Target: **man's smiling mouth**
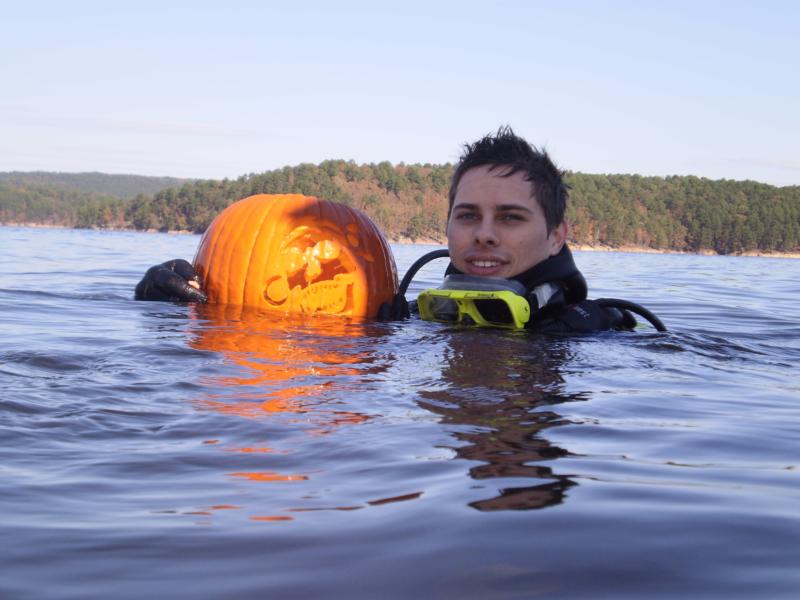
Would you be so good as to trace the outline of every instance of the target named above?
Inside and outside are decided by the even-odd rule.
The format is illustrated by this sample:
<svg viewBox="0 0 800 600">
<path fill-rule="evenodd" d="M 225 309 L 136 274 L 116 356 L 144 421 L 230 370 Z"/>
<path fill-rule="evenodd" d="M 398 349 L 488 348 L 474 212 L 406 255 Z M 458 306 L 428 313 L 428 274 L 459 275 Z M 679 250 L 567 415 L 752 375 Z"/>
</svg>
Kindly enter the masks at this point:
<svg viewBox="0 0 800 600">
<path fill-rule="evenodd" d="M 481 268 L 490 268 L 502 265 L 502 263 L 498 261 L 486 260 L 474 260 L 469 262 L 475 266 Z"/>
</svg>

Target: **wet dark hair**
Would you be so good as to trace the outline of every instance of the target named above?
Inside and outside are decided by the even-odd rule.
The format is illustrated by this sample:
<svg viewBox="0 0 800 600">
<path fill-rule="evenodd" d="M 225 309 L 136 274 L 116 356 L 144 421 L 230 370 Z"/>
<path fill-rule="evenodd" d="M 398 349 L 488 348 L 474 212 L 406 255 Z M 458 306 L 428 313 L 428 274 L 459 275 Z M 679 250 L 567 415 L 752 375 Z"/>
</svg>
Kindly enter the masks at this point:
<svg viewBox="0 0 800 600">
<path fill-rule="evenodd" d="M 543 209 L 548 233 L 564 221 L 569 186 L 563 182 L 564 172 L 557 167 L 544 150 L 540 150 L 515 134 L 509 126 L 499 127 L 495 135 L 490 134 L 471 144 L 465 144 L 463 153 L 455 167 L 448 196 L 449 203 L 448 216 L 452 209 L 458 185 L 465 172 L 473 168 L 487 166 L 492 170 L 505 168 L 506 172 L 499 174 L 505 178 L 521 171 L 532 186 L 532 195 Z"/>
</svg>

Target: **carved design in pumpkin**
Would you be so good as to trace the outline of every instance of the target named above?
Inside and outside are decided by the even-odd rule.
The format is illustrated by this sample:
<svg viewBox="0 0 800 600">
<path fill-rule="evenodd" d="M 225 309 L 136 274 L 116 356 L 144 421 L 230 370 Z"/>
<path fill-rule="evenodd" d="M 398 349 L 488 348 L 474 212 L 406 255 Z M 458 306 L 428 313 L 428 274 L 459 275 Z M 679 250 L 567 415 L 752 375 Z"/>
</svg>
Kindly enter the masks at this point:
<svg viewBox="0 0 800 600">
<path fill-rule="evenodd" d="M 375 261 L 370 254 L 359 247 L 358 225 L 350 222 L 344 231 L 331 225 L 321 227 L 303 226 L 296 227 L 281 241 L 278 255 L 267 275 L 264 297 L 269 306 L 283 308 L 291 312 L 339 314 L 347 311 L 353 304 L 352 293 L 358 270 L 357 256 L 369 262 Z M 344 246 L 338 239 L 346 239 L 350 245 Z"/>
</svg>

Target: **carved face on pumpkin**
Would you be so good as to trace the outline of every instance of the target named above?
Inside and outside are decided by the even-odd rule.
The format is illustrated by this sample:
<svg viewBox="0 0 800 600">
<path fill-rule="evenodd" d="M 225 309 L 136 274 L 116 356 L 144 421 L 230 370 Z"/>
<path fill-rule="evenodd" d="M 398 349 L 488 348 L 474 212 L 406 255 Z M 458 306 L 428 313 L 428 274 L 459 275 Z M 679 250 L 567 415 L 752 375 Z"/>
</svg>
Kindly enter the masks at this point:
<svg viewBox="0 0 800 600">
<path fill-rule="evenodd" d="M 354 287 L 358 281 L 359 262 L 374 262 L 374 258 L 361 248 L 357 224 L 349 223 L 344 231 L 329 224 L 323 227 L 301 226 L 295 228 L 283 240 L 276 260 L 270 262 L 264 293 L 266 302 L 276 308 L 287 308 L 289 312 L 338 314 L 352 312 Z M 340 241 L 344 236 L 349 244 L 344 246 Z"/>
<path fill-rule="evenodd" d="M 236 304 L 274 309 L 289 313 L 313 314 L 317 313 L 374 317 L 381 303 L 390 301 L 397 290 L 397 276 L 393 255 L 380 231 L 365 215 L 345 205 L 298 195 L 258 195 L 240 201 L 230 206 L 214 220 L 201 241 L 194 266 L 202 276 L 210 303 Z"/>
</svg>

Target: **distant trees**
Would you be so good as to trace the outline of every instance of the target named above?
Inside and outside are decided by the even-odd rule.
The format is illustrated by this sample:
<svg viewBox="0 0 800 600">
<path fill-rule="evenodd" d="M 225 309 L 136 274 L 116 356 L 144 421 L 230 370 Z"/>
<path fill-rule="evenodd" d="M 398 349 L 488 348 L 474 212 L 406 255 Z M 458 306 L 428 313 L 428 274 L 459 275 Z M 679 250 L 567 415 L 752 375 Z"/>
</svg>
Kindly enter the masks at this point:
<svg viewBox="0 0 800 600">
<path fill-rule="evenodd" d="M 29 172 L 15 172 L 0 172 L 0 184 L 5 184 L 21 186 L 52 187 L 102 196 L 130 199 L 141 193 L 151 195 L 163 189 L 170 187 L 177 187 L 192 180 L 170 177 L 155 177 L 135 175 L 114 175 L 95 172 L 69 173 L 39 171 Z"/>
<path fill-rule="evenodd" d="M 0 182 L 0 223 L 29 223 L 75 227 L 99 226 L 104 227 L 119 227 L 127 224 L 124 215 L 125 202 L 119 198 L 81 192 L 37 184 L 27 185 Z"/>
<path fill-rule="evenodd" d="M 654 248 L 690 251 L 711 250 L 724 254 L 757 251 L 793 252 L 798 250 L 798 230 L 800 226 L 800 186 L 777 187 L 750 181 L 712 180 L 695 177 L 643 177 L 636 175 L 588 175 L 572 173 L 567 176 L 572 188 L 568 217 L 572 223 L 573 236 L 576 243 L 605 244 L 610 246 L 635 245 Z"/>
<path fill-rule="evenodd" d="M 362 210 L 374 220 L 389 238 L 431 239 L 443 242 L 452 165 L 371 163 L 359 165 L 352 161 L 328 160 L 317 165 L 305 164 L 223 180 L 193 180 L 152 193 L 142 191 L 128 199 L 92 191 L 82 191 L 41 182 L 62 180 L 40 173 L 32 180 L 0 174 L 0 222 L 53 224 L 74 227 L 123 227 L 141 229 L 204 231 L 216 215 L 235 200 L 259 193 L 302 193 L 341 202 Z M 567 173 L 571 199 L 567 212 L 573 242 L 586 245 L 631 246 L 690 251 L 712 250 L 723 254 L 754 251 L 797 252 L 800 248 L 800 186 L 780 188 L 751 181 L 710 180 L 696 177 L 644 177 L 636 175 L 594 175 Z M 115 185 L 112 180 L 104 180 L 104 186 Z"/>
</svg>

